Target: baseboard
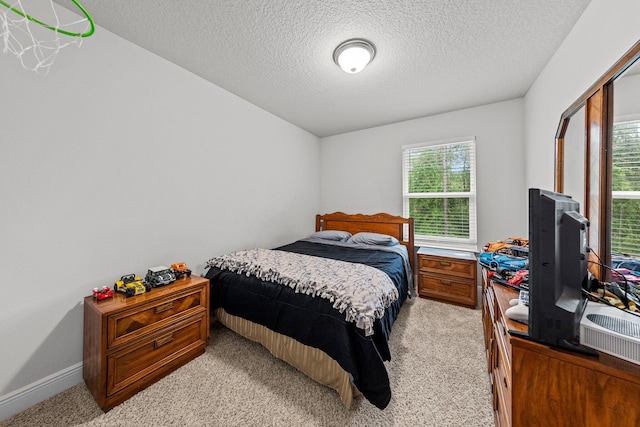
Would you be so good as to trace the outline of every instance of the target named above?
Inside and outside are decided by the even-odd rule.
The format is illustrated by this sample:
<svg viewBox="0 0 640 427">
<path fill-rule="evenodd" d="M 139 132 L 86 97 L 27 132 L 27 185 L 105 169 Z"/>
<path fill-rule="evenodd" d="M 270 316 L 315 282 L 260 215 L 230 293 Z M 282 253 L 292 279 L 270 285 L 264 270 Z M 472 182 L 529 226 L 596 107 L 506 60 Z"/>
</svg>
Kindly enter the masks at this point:
<svg viewBox="0 0 640 427">
<path fill-rule="evenodd" d="M 82 374 L 82 370 L 83 364 L 80 362 L 60 371 L 0 397 L 0 421 L 8 418 L 67 389 L 83 381 Z"/>
</svg>

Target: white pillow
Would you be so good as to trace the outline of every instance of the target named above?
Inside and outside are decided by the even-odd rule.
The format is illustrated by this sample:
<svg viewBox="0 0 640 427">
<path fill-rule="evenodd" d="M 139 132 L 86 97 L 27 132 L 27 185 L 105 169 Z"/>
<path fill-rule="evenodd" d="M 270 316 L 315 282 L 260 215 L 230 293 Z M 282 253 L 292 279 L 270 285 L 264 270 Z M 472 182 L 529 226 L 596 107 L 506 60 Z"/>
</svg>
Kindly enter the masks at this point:
<svg viewBox="0 0 640 427">
<path fill-rule="evenodd" d="M 350 243 L 357 243 L 373 245 L 388 246 L 394 246 L 399 244 L 399 241 L 394 237 L 389 235 L 376 233 L 366 232 L 359 232 L 352 236 L 347 242 Z"/>
<path fill-rule="evenodd" d="M 313 237 L 327 240 L 338 241 L 346 241 L 352 236 L 349 232 L 337 230 L 325 230 L 316 232 L 309 237 Z"/>
</svg>

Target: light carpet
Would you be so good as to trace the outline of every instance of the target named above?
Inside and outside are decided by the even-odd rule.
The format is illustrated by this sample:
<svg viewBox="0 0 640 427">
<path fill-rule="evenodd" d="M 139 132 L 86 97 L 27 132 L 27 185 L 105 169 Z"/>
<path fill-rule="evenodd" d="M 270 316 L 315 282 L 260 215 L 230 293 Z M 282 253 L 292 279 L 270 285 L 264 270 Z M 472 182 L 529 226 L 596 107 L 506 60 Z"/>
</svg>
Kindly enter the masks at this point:
<svg viewBox="0 0 640 427">
<path fill-rule="evenodd" d="M 379 410 L 362 398 L 358 398 L 349 410 L 344 407 L 336 392 L 315 382 L 285 363 L 277 359 L 261 346 L 243 338 L 219 324 L 213 324 L 209 346 L 204 354 L 105 414 L 98 408 L 84 384 L 80 384 L 0 423 L 0 427 L 51 426 L 240 426 L 494 426 L 494 421 L 480 310 L 474 310 L 423 299 L 415 299 L 406 302 L 394 326 L 390 341 L 392 360 L 387 364 L 393 396 L 386 410 Z"/>
</svg>

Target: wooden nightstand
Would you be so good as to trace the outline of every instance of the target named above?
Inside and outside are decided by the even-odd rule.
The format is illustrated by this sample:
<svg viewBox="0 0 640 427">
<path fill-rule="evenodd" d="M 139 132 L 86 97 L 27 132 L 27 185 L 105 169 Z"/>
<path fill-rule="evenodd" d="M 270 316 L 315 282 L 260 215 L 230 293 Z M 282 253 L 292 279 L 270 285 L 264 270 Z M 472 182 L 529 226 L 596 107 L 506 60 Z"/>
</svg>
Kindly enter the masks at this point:
<svg viewBox="0 0 640 427">
<path fill-rule="evenodd" d="M 128 298 L 117 292 L 112 299 L 97 301 L 90 296 L 84 299 L 84 325 L 83 378 L 99 406 L 107 411 L 204 352 L 209 339 L 209 280 L 193 275 L 188 278 L 182 278 L 167 286 L 155 288 L 144 294 Z"/>
<path fill-rule="evenodd" d="M 475 254 L 470 252 L 436 249 L 422 247 L 418 252 L 418 294 L 423 297 L 449 302 L 475 308 L 477 304 L 477 264 Z"/>
</svg>

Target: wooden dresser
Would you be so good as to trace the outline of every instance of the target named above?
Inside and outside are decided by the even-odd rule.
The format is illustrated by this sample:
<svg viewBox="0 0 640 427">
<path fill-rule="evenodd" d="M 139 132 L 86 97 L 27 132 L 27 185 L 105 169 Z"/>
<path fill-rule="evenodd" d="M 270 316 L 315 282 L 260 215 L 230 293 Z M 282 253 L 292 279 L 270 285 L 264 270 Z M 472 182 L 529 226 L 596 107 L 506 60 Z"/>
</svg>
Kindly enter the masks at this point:
<svg viewBox="0 0 640 427">
<path fill-rule="evenodd" d="M 487 272 L 483 267 L 483 321 L 489 373 L 492 387 L 496 426 L 550 426 L 623 427 L 640 425 L 640 405 L 634 404 L 640 394 L 640 366 L 601 352 L 598 358 L 557 349 L 511 335 L 509 331 L 527 332 L 527 326 L 507 318 L 504 313 L 510 300 L 518 297 L 517 291 L 491 281 L 487 276 Z"/>
<path fill-rule="evenodd" d="M 511 362 L 512 358 L 512 338 L 509 333 L 509 329 L 523 332 L 527 331 L 527 326 L 507 318 L 504 313 L 506 309 L 510 307 L 509 301 L 518 297 L 518 291 L 491 282 L 488 278 L 486 269 L 482 268 L 483 295 L 482 302 L 482 309 L 483 325 L 488 366 L 488 370 L 491 382 L 493 398 L 493 406 L 498 427 L 510 426 L 512 417 L 512 395 L 513 383 Z"/>
<path fill-rule="evenodd" d="M 418 252 L 418 294 L 423 297 L 430 298 L 475 308 L 477 304 L 477 264 L 475 254 L 470 252 L 437 249 L 422 247 Z"/>
<path fill-rule="evenodd" d="M 97 301 L 90 296 L 84 299 L 84 325 L 83 378 L 99 406 L 105 410 L 109 410 L 151 384 L 204 352 L 209 339 L 209 280 L 193 275 L 166 286 L 155 288 L 144 294 L 127 298 L 122 293 L 116 293 L 113 299 Z"/>
</svg>

